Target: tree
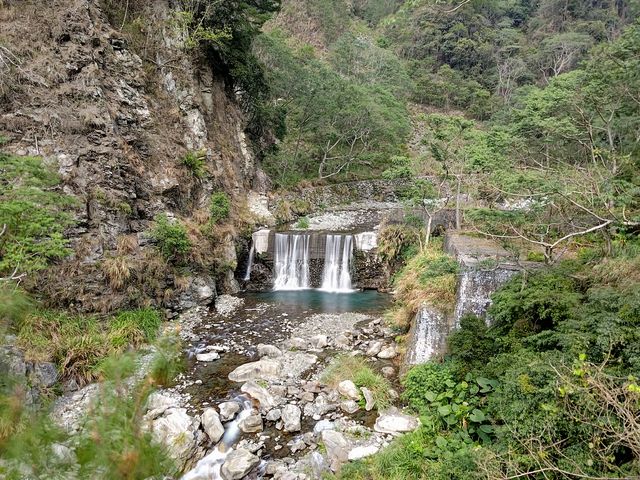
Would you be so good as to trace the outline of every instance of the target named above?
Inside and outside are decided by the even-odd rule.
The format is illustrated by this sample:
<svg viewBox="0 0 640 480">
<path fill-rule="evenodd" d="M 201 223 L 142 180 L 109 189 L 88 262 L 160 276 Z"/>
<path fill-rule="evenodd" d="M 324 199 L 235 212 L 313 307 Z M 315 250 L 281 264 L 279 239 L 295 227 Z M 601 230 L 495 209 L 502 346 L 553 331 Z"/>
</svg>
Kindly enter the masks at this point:
<svg viewBox="0 0 640 480">
<path fill-rule="evenodd" d="M 74 203 L 71 198 L 58 191 L 59 178 L 56 173 L 39 158 L 14 156 L 0 152 L 0 280 L 8 280 L 19 281 L 30 273 L 43 269 L 52 261 L 65 257 L 69 254 L 68 241 L 64 236 L 64 232 L 73 222 L 69 209 Z"/>
<path fill-rule="evenodd" d="M 599 232 L 608 240 L 616 230 L 636 229 L 640 224 L 640 180 L 637 175 L 637 137 L 640 125 L 640 103 L 636 100 L 640 85 L 637 57 L 640 53 L 640 25 L 634 25 L 625 32 L 619 41 L 596 50 L 595 58 L 587 64 L 587 68 L 558 76 L 545 88 L 531 88 L 511 111 L 509 131 L 513 138 L 512 161 L 507 169 L 500 169 L 485 180 L 510 206 L 501 210 L 491 209 L 478 210 L 468 215 L 478 231 L 498 237 L 523 240 L 543 248 L 547 262 L 552 263 L 557 260 L 557 250 L 577 237 Z"/>
</svg>

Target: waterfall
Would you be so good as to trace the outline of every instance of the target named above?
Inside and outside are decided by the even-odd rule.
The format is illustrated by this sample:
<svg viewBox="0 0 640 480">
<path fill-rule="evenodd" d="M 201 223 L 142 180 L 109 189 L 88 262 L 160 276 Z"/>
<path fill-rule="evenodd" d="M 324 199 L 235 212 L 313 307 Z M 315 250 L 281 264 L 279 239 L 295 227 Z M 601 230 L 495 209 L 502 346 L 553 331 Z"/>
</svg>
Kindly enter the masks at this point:
<svg viewBox="0 0 640 480">
<path fill-rule="evenodd" d="M 309 288 L 310 235 L 298 234 L 286 234 L 276 233 L 275 238 L 274 261 L 274 273 L 275 277 L 274 286 L 274 290 L 297 290 Z"/>
<path fill-rule="evenodd" d="M 450 328 L 445 315 L 429 305 L 423 305 L 418 312 L 416 316 L 409 336 L 410 342 L 406 357 L 406 364 L 413 365 L 424 363 L 445 350 L 446 346 L 446 339 L 449 333 Z"/>
<path fill-rule="evenodd" d="M 250 279 L 251 271 L 253 264 L 255 252 L 255 247 L 254 243 L 252 243 L 249 254 L 248 259 L 247 266 L 245 274 L 243 278 L 244 281 L 249 281 Z"/>
<path fill-rule="evenodd" d="M 486 315 L 487 310 L 491 303 L 491 295 L 503 284 L 510 278 L 518 272 L 514 269 L 498 268 L 487 270 L 472 268 L 468 268 L 462 271 L 458 286 L 454 318 L 455 326 L 459 327 L 461 318 L 466 314 L 473 314 L 485 318 L 488 325 L 491 321 Z"/>
<path fill-rule="evenodd" d="M 321 290 L 332 292 L 348 292 L 352 291 L 350 270 L 353 251 L 353 235 L 335 235 L 329 234 L 326 236 L 325 259 L 322 284 Z"/>
</svg>

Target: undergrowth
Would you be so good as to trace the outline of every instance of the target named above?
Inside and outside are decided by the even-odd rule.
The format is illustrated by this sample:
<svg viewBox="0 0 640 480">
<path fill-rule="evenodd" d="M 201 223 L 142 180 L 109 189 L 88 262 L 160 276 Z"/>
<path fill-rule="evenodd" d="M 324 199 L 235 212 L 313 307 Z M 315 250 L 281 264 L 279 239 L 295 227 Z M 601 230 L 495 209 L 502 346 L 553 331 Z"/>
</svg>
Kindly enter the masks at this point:
<svg viewBox="0 0 640 480">
<path fill-rule="evenodd" d="M 56 364 L 63 379 L 74 379 L 81 385 L 97 380 L 101 378 L 101 362 L 111 355 L 121 353 L 130 348 L 135 348 L 155 340 L 162 320 L 158 312 L 151 309 L 122 311 L 105 323 L 95 316 L 73 315 L 57 311 L 47 310 L 36 311 L 28 315 L 15 325 L 18 346 L 24 351 L 26 359 L 32 361 L 52 361 Z"/>
<path fill-rule="evenodd" d="M 391 398 L 389 392 L 392 387 L 388 380 L 374 370 L 366 359 L 347 355 L 340 355 L 333 360 L 322 375 L 322 381 L 335 388 L 341 381 L 350 380 L 359 388 L 365 387 L 372 392 L 375 402 L 375 407 L 380 410 L 388 407 L 391 403 Z"/>
</svg>

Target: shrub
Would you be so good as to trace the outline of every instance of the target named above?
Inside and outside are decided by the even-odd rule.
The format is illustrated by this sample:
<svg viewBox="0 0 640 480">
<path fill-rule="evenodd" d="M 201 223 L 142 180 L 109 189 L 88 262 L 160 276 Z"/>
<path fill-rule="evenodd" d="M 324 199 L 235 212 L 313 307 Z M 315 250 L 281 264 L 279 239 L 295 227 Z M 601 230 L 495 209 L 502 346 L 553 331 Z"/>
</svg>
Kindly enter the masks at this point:
<svg viewBox="0 0 640 480">
<path fill-rule="evenodd" d="M 301 217 L 298 221 L 296 225 L 296 228 L 303 229 L 308 229 L 310 225 L 310 223 L 308 217 Z"/>
<path fill-rule="evenodd" d="M 460 320 L 460 325 L 459 329 L 451 333 L 447 339 L 447 344 L 449 353 L 460 367 L 460 373 L 466 373 L 472 370 L 481 370 L 496 352 L 496 347 L 492 339 L 488 334 L 488 329 L 485 320 L 474 315 L 464 315 Z"/>
<path fill-rule="evenodd" d="M 46 268 L 52 260 L 63 258 L 71 253 L 64 235 L 65 229 L 74 223 L 69 211 L 74 204 L 72 197 L 60 194 L 54 187 L 59 183 L 60 179 L 52 168 L 46 166 L 40 158 L 11 156 L 0 152 L 0 230 L 0 277 L 25 274 Z"/>
<path fill-rule="evenodd" d="M 187 233 L 186 227 L 179 221 L 170 222 L 168 218 L 164 213 L 155 217 L 155 225 L 151 233 L 152 238 L 156 243 L 158 249 L 167 261 L 174 261 L 182 257 L 191 251 L 192 245 Z"/>
<path fill-rule="evenodd" d="M 205 173 L 205 166 L 206 152 L 202 151 L 196 152 L 191 151 L 186 154 L 182 159 L 182 164 L 187 167 L 190 171 L 196 178 L 200 178 L 204 177 Z"/>
<path fill-rule="evenodd" d="M 407 402 L 415 411 L 420 412 L 424 410 L 429 405 L 429 401 L 425 397 L 425 392 L 432 392 L 438 395 L 447 389 L 447 384 L 453 384 L 453 378 L 452 373 L 448 365 L 429 362 L 413 367 L 402 380 L 402 384 L 404 388 L 402 395 L 403 400 Z"/>
<path fill-rule="evenodd" d="M 213 223 L 217 223 L 228 218 L 230 213 L 230 200 L 228 195 L 225 192 L 219 191 L 212 193 L 210 201 L 210 210 L 211 220 Z"/>
</svg>

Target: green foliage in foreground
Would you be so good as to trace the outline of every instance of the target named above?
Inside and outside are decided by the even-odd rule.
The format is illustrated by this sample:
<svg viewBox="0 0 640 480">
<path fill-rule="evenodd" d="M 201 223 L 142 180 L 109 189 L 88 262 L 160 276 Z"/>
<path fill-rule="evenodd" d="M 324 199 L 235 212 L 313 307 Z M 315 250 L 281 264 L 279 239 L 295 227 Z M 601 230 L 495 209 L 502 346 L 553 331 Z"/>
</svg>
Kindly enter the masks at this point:
<svg viewBox="0 0 640 480">
<path fill-rule="evenodd" d="M 52 168 L 44 164 L 41 158 L 13 156 L 0 152 L 0 277 L 25 274 L 43 269 L 52 261 L 67 256 L 70 252 L 63 234 L 65 229 L 72 224 L 72 218 L 68 211 L 73 204 L 73 199 L 63 194 L 57 189 L 60 179 Z"/>
<path fill-rule="evenodd" d="M 0 455 L 4 461 L 0 463 L 0 476 L 9 480 L 28 478 L 38 479 L 65 478 L 122 479 L 137 480 L 163 478 L 179 473 L 176 466 L 163 447 L 152 441 L 151 434 L 142 427 L 146 400 L 153 389 L 153 382 L 144 379 L 130 387 L 125 387 L 124 382 L 137 368 L 135 355 L 128 354 L 109 358 L 103 365 L 104 382 L 85 420 L 84 427 L 78 435 L 70 436 L 53 423 L 46 407 L 39 410 L 25 402 L 26 387 L 5 376 L 0 377 Z M 62 448 L 68 448 L 69 455 L 55 454 Z"/>
<path fill-rule="evenodd" d="M 432 362 L 415 367 L 404 378 L 403 400 L 421 416 L 422 426 L 417 431 L 399 438 L 391 446 L 372 458 L 345 466 L 340 477 L 351 480 L 469 479 L 524 478 L 637 478 L 640 473 L 640 386 L 640 257 L 636 240 L 620 238 L 614 242 L 614 257 L 602 257 L 593 252 L 582 255 L 581 259 L 561 263 L 554 268 L 514 278 L 495 294 L 490 312 L 495 324 L 488 328 L 483 320 L 469 315 L 462 319 L 460 329 L 449 337 L 449 355 L 443 363 Z"/>
</svg>

